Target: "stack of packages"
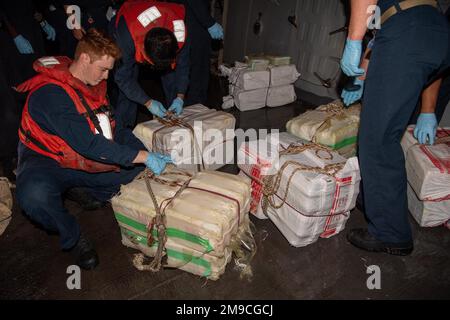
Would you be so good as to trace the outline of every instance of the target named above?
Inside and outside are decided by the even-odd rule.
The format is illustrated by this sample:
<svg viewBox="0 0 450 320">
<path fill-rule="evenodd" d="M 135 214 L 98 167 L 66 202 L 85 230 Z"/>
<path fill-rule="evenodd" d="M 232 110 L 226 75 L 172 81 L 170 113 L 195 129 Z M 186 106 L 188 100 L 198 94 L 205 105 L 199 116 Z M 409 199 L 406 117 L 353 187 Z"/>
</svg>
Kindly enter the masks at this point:
<svg viewBox="0 0 450 320">
<path fill-rule="evenodd" d="M 427 227 L 433 227 L 445 224 L 449 227 L 450 221 L 450 128 L 437 129 L 437 142 L 433 145 L 420 145 L 413 135 L 414 127 L 409 127 L 406 132 L 401 142 L 402 147 L 405 153 L 408 184 L 408 205 L 411 213 L 420 226 Z"/>
<path fill-rule="evenodd" d="M 248 111 L 262 108 L 266 106 L 271 107 L 276 107 L 292 103 L 297 99 L 296 95 L 294 85 L 300 75 L 294 64 L 282 65 L 286 62 L 280 57 L 272 57 L 271 60 L 257 59 L 249 60 L 246 64 L 237 62 L 234 68 L 228 68 L 221 66 L 222 74 L 228 77 L 230 83 L 229 88 L 229 92 L 230 96 L 224 97 L 224 108 L 235 106 L 241 111 Z M 269 64 L 270 62 L 280 64 L 276 65 Z"/>
<path fill-rule="evenodd" d="M 167 259 L 165 266 L 180 269 L 216 281 L 223 273 L 233 254 L 238 251 L 242 242 L 248 247 L 255 249 L 249 226 L 248 214 L 251 194 L 251 188 L 249 179 L 229 174 L 213 171 L 206 171 L 198 173 L 181 170 L 170 166 L 161 176 L 155 177 L 146 172 L 131 183 L 122 187 L 119 194 L 112 199 L 112 206 L 122 234 L 122 243 L 126 246 L 140 250 L 143 254 L 136 255 L 133 263 L 139 270 L 152 270 L 143 264 L 144 256 L 156 256 L 159 243 L 158 229 L 154 219 L 157 213 L 150 194 L 153 193 L 157 203 L 165 215 L 166 239 L 164 247 L 164 255 Z"/>
<path fill-rule="evenodd" d="M 233 161 L 234 153 L 234 132 L 236 120 L 231 114 L 221 111 L 210 109 L 202 105 L 193 105 L 184 109 L 180 117 L 166 120 L 162 119 L 158 119 L 139 124 L 132 133 L 144 144 L 149 151 L 158 152 L 171 155 L 174 162 L 179 168 L 199 171 L 203 169 L 216 170 L 228 163 Z"/>
<path fill-rule="evenodd" d="M 344 157 L 349 158 L 356 155 L 357 145 L 357 137 L 359 129 L 361 104 L 354 105 L 348 108 L 344 108 L 342 102 L 338 100 L 326 105 L 320 106 L 317 109 L 308 111 L 301 115 L 291 120 L 287 124 L 287 131 L 292 134 L 305 140 L 310 141 L 327 146 L 340 153 Z"/>
<path fill-rule="evenodd" d="M 287 239 L 291 245 L 298 247 L 305 246 L 314 242 L 319 238 L 329 238 L 343 230 L 350 214 L 350 210 L 354 209 L 359 191 L 360 176 L 357 158 L 345 159 L 336 152 L 322 146 L 302 140 L 288 133 L 282 133 L 278 135 L 269 135 L 268 139 L 248 142 L 242 145 L 238 152 L 238 164 L 241 170 L 240 175 L 246 175 L 252 179 L 252 202 L 250 208 L 250 212 L 260 219 L 269 217 Z"/>
</svg>

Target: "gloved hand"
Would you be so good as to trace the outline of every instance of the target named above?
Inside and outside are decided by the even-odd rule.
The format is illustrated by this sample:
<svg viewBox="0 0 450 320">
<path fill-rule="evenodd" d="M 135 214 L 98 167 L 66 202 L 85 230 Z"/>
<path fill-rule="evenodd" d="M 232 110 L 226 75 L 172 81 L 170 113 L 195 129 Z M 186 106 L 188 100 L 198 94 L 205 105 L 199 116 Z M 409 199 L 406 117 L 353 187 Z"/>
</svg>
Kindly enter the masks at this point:
<svg viewBox="0 0 450 320">
<path fill-rule="evenodd" d="M 429 145 L 433 145 L 435 140 L 438 125 L 436 117 L 434 113 L 421 113 L 417 120 L 417 124 L 414 131 L 414 137 L 418 140 L 420 144 L 426 144 L 428 139 Z"/>
<path fill-rule="evenodd" d="M 219 40 L 223 39 L 224 35 L 222 26 L 218 23 L 215 23 L 214 25 L 207 29 L 210 34 L 212 39 Z"/>
<path fill-rule="evenodd" d="M 171 107 L 170 105 L 169 111 L 175 112 L 175 113 L 177 116 L 181 114 L 183 110 L 184 103 L 183 99 L 182 99 L 178 97 L 173 101 Z"/>
<path fill-rule="evenodd" d="M 346 44 L 341 61 L 341 69 L 346 75 L 351 77 L 355 77 L 363 75 L 365 71 L 359 67 L 361 61 L 362 51 L 362 40 L 353 40 L 347 39 Z"/>
<path fill-rule="evenodd" d="M 167 164 L 169 163 L 173 163 L 173 162 L 170 156 L 161 154 L 159 153 L 149 153 L 149 154 L 146 160 L 145 164 L 155 175 L 159 175 L 164 171 Z"/>
<path fill-rule="evenodd" d="M 355 78 L 354 83 L 354 85 L 359 85 L 360 87 L 361 88 L 356 91 L 347 91 L 345 88 L 342 92 L 341 96 L 345 105 L 348 106 L 361 99 L 363 93 L 364 85 L 364 81 L 357 78 Z"/>
<path fill-rule="evenodd" d="M 56 37 L 56 30 L 45 20 L 41 22 L 41 26 L 43 30 L 47 35 L 47 40 L 55 41 Z"/>
<path fill-rule="evenodd" d="M 161 102 L 153 99 L 152 98 L 150 106 L 148 108 L 149 111 L 154 115 L 160 118 L 164 118 L 166 115 L 167 110 L 164 107 Z"/>
<path fill-rule="evenodd" d="M 14 38 L 14 40 L 15 44 L 18 50 L 21 54 L 33 54 L 34 52 L 33 48 L 29 41 L 21 35 L 19 35 Z"/>
</svg>

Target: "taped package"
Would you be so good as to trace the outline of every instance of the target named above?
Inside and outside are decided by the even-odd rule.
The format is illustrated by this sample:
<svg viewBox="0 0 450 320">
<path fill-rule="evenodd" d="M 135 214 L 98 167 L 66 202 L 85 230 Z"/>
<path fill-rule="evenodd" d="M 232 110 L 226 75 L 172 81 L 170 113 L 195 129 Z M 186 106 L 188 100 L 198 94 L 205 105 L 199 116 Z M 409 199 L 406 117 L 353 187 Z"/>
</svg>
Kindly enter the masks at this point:
<svg viewBox="0 0 450 320">
<path fill-rule="evenodd" d="M 177 169 L 171 166 L 160 176 L 148 180 L 157 202 L 165 214 L 167 241 L 165 245 L 167 258 L 167 266 L 182 269 L 189 272 L 215 280 L 224 272 L 226 264 L 230 261 L 231 251 L 231 244 L 240 233 L 249 228 L 248 210 L 250 205 L 251 189 L 249 180 L 238 176 L 215 171 L 191 172 Z M 112 199 L 112 205 L 116 218 L 121 229 L 123 245 L 141 250 L 146 256 L 154 256 L 157 244 L 148 241 L 150 235 L 156 239 L 158 235 L 154 223 L 156 212 L 143 174 L 131 183 L 122 187 L 119 194 Z"/>
<path fill-rule="evenodd" d="M 410 184 L 408 183 L 407 195 L 408 197 L 408 208 L 410 212 L 418 224 L 422 227 L 433 227 L 440 226 L 449 222 L 450 222 L 450 196 L 445 199 L 437 200 L 439 201 L 421 201 L 417 196 Z"/>
<path fill-rule="evenodd" d="M 357 141 L 357 137 L 359 129 L 361 104 L 354 105 L 348 108 L 344 108 L 341 101 L 337 100 L 327 105 L 319 106 L 317 109 L 308 111 L 289 121 L 286 126 L 288 132 L 303 139 L 327 146 L 338 152 L 343 156 L 347 158 L 353 157 L 356 153 Z"/>
<path fill-rule="evenodd" d="M 258 89 L 249 91 L 245 91 L 238 89 L 235 90 L 233 94 L 234 98 L 234 103 L 237 108 L 241 111 L 247 111 L 259 109 L 264 108 L 266 105 L 268 91 L 268 87 L 264 89 Z"/>
<path fill-rule="evenodd" d="M 408 185 L 408 206 L 411 213 L 420 226 L 427 227 L 438 226 L 447 223 L 450 219 L 450 128 L 441 128 L 437 130 L 436 140 L 434 145 L 420 145 L 413 135 L 414 126 L 410 126 L 407 130 L 401 142 L 402 147 L 405 154 L 405 165 L 407 173 Z"/>
<path fill-rule="evenodd" d="M 314 242 L 320 237 L 327 238 L 337 234 L 343 230 L 350 214 L 350 210 L 354 209 L 359 191 L 360 176 L 357 158 L 345 159 L 336 152 L 316 144 L 312 144 L 287 133 L 280 133 L 278 139 L 273 135 L 269 135 L 268 139 L 248 142 L 240 147 L 238 153 L 238 164 L 241 172 L 252 179 L 252 200 L 250 208 L 250 212 L 259 218 L 270 218 L 286 238 L 290 244 L 296 247 L 305 246 Z"/>
<path fill-rule="evenodd" d="M 450 194 L 450 128 L 437 129 L 437 139 L 434 145 L 420 145 L 413 135 L 414 126 L 410 126 L 407 130 L 401 142 L 401 144 L 406 155 L 406 168 L 408 181 L 420 200 L 437 200 L 447 198 Z"/>
<path fill-rule="evenodd" d="M 272 66 L 268 69 L 270 69 L 270 87 L 275 86 L 275 87 L 279 86 L 283 86 L 292 84 L 296 82 L 300 75 L 295 65 L 282 65 L 280 66 Z"/>
<path fill-rule="evenodd" d="M 234 154 L 234 132 L 236 121 L 233 115 L 222 111 L 217 111 L 199 104 L 184 108 L 183 112 L 180 117 L 167 121 L 160 119 L 148 121 L 137 125 L 133 132 L 136 137 L 142 142 L 149 151 L 158 152 L 171 155 L 173 160 L 177 167 L 188 170 L 199 170 L 203 169 L 212 170 L 217 170 L 228 163 L 232 162 Z"/>
<path fill-rule="evenodd" d="M 295 91 L 294 85 L 288 85 L 284 86 L 276 87 L 271 87 L 268 89 L 267 102 L 268 103 L 266 103 L 268 107 L 277 107 L 289 104 L 295 102 L 297 98 Z"/>
<path fill-rule="evenodd" d="M 265 88 L 269 87 L 270 81 L 270 73 L 268 70 L 258 71 L 253 71 L 247 68 L 233 68 L 229 77 L 230 85 L 246 91 Z"/>
</svg>

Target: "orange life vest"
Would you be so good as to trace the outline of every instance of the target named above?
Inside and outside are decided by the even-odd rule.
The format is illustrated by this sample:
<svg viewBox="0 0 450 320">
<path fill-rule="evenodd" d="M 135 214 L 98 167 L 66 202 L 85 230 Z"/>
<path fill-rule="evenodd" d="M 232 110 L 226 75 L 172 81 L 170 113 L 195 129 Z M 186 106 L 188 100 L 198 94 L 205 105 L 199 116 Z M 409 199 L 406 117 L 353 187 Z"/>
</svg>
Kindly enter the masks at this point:
<svg viewBox="0 0 450 320">
<path fill-rule="evenodd" d="M 120 171 L 119 167 L 115 165 L 106 164 L 86 158 L 72 149 L 68 143 L 60 137 L 46 132 L 33 120 L 29 112 L 29 99 L 34 92 L 45 85 L 53 84 L 62 88 L 69 96 L 75 105 L 79 114 L 84 116 L 94 134 L 102 134 L 103 132 L 96 114 L 107 114 L 109 119 L 112 131 L 114 131 L 115 123 L 110 115 L 111 111 L 106 94 L 107 87 L 105 81 L 94 87 L 88 87 L 78 79 L 72 76 L 69 70 L 72 60 L 67 57 L 45 57 L 36 61 L 33 66 L 39 74 L 17 87 L 15 91 L 22 92 L 29 92 L 23 111 L 22 116 L 21 125 L 19 129 L 19 138 L 24 145 L 38 153 L 56 160 L 63 168 L 75 169 L 93 173 L 115 171 Z"/>
<path fill-rule="evenodd" d="M 144 44 L 145 36 L 150 30 L 157 27 L 167 29 L 173 32 L 178 42 L 178 51 L 180 51 L 184 45 L 186 40 L 186 30 L 184 21 L 185 17 L 185 9 L 183 5 L 156 1 L 134 0 L 128 0 L 123 4 L 116 17 L 116 28 L 121 17 L 124 17 L 126 23 L 134 43 L 135 47 L 135 60 L 139 63 L 146 63 L 154 64 L 151 60 L 145 53 Z M 175 68 L 175 64 L 171 67 Z"/>
</svg>

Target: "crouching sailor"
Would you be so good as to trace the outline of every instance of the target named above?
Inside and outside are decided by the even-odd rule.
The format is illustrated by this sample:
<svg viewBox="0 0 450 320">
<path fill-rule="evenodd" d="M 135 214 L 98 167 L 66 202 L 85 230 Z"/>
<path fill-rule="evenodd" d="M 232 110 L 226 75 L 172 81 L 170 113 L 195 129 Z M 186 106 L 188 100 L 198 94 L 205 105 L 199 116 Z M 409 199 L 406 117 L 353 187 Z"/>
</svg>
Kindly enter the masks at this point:
<svg viewBox="0 0 450 320">
<path fill-rule="evenodd" d="M 74 188 L 81 188 L 100 201 L 106 201 L 119 191 L 120 185 L 129 183 L 145 168 L 144 164 L 156 174 L 160 174 L 171 160 L 168 156 L 145 151 L 145 147 L 135 138 L 130 130 L 119 127 L 115 128 L 115 120 L 106 95 L 106 79 L 116 60 L 120 55 L 120 51 L 112 39 L 92 28 L 78 44 L 74 62 L 66 57 L 54 57 L 42 58 L 35 62 L 34 67 L 38 75 L 22 84 L 15 89 L 20 92 L 28 92 L 28 97 L 23 111 L 19 135 L 19 159 L 17 185 L 17 198 L 20 206 L 31 220 L 50 232 L 59 234 L 61 249 L 73 252 L 76 260 L 76 264 L 87 270 L 95 268 L 98 264 L 98 256 L 91 242 L 80 231 L 80 227 L 75 217 L 68 212 L 63 203 L 63 196 L 65 192 Z"/>
</svg>

